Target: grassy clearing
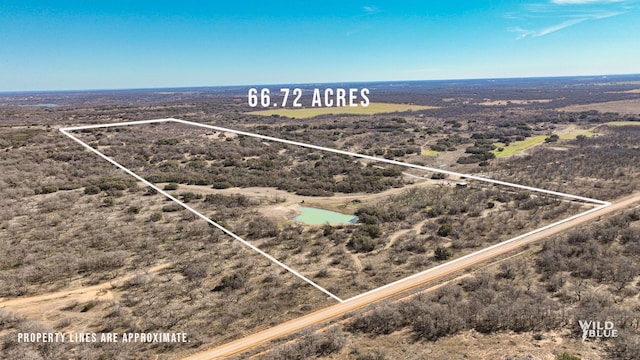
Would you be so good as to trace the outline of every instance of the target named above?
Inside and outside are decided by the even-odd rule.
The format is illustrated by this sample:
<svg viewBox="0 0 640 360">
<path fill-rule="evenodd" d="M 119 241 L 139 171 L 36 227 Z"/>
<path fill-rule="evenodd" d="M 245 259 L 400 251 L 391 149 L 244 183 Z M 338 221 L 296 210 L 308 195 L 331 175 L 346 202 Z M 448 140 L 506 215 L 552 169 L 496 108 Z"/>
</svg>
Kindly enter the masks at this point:
<svg viewBox="0 0 640 360">
<path fill-rule="evenodd" d="M 495 143 L 496 149 L 492 151 L 496 157 L 503 157 L 512 155 L 524 150 L 528 148 L 539 144 L 544 142 L 547 137 L 546 135 L 537 136 L 528 138 L 522 141 L 516 141 L 509 144 L 508 146 L 503 143 Z M 500 147 L 504 150 L 499 151 Z"/>
<path fill-rule="evenodd" d="M 640 121 L 616 121 L 614 122 L 609 122 L 605 123 L 605 125 L 612 126 L 640 126 Z"/>
<path fill-rule="evenodd" d="M 434 157 L 438 155 L 439 153 L 439 152 L 434 150 L 428 149 L 423 149 L 422 151 L 422 155 L 425 156 L 430 156 Z"/>
<path fill-rule="evenodd" d="M 577 129 L 565 134 L 563 134 L 559 136 L 560 139 L 565 140 L 571 140 L 575 139 L 579 136 L 582 135 L 588 137 L 592 137 L 596 135 L 594 132 L 587 130 L 583 130 Z"/>
<path fill-rule="evenodd" d="M 248 112 L 250 114 L 268 116 L 276 115 L 289 117 L 292 118 L 309 118 L 320 115 L 335 114 L 354 114 L 369 115 L 381 113 L 385 113 L 411 111 L 426 110 L 439 108 L 434 106 L 428 106 L 388 103 L 371 103 L 366 107 L 359 106 L 357 107 L 323 107 L 315 108 L 293 109 L 277 109 L 263 110 Z"/>
<path fill-rule="evenodd" d="M 503 143 L 493 143 L 498 148 L 492 151 L 497 157 L 503 157 L 510 156 L 536 145 L 543 143 L 548 136 L 546 135 L 542 135 L 528 138 L 523 141 L 511 142 L 508 146 Z M 592 131 L 579 129 L 575 129 L 565 134 L 559 135 L 559 138 L 563 140 L 572 140 L 577 138 L 578 136 L 583 135 L 589 137 L 597 135 Z M 504 150 L 499 151 L 500 147 Z"/>
</svg>

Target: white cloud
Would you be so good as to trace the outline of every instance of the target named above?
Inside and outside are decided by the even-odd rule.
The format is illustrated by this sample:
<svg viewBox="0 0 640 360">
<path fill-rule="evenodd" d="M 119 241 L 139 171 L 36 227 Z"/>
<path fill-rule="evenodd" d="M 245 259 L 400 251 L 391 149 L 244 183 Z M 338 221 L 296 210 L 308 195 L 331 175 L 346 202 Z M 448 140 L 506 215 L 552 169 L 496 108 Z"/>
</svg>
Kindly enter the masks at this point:
<svg viewBox="0 0 640 360">
<path fill-rule="evenodd" d="M 626 1 L 627 0 L 551 0 L 551 3 L 559 5 L 575 5 L 596 4 L 605 4 L 618 3 Z"/>
<path fill-rule="evenodd" d="M 573 26 L 588 21 L 602 19 L 612 17 L 626 13 L 630 10 L 628 6 L 636 0 L 548 0 L 548 2 L 531 3 L 523 5 L 520 13 L 515 12 L 507 13 L 504 18 L 518 21 L 528 25 L 522 25 L 509 28 L 508 30 L 519 34 L 516 39 L 541 37 Z M 537 27 L 532 26 L 531 23 L 536 24 L 545 24 Z"/>
<path fill-rule="evenodd" d="M 521 39 L 527 37 L 541 37 L 558 31 L 581 23 L 588 20 L 593 20 L 606 18 L 616 16 L 623 13 L 617 12 L 610 12 L 608 13 L 603 13 L 597 14 L 587 15 L 566 20 L 560 23 L 555 24 L 538 30 L 530 30 L 524 29 L 520 27 L 515 27 L 508 29 L 512 32 L 515 32 L 521 34 L 515 39 Z"/>
<path fill-rule="evenodd" d="M 534 34 L 533 37 L 539 37 L 550 34 L 552 33 L 569 27 L 580 23 L 584 21 L 588 20 L 588 18 L 580 18 L 576 19 L 573 19 L 565 21 L 561 23 L 550 26 L 539 31 Z"/>
<path fill-rule="evenodd" d="M 381 11 L 375 6 L 364 6 L 363 8 L 366 13 L 369 14 L 373 14 L 378 13 Z"/>
</svg>

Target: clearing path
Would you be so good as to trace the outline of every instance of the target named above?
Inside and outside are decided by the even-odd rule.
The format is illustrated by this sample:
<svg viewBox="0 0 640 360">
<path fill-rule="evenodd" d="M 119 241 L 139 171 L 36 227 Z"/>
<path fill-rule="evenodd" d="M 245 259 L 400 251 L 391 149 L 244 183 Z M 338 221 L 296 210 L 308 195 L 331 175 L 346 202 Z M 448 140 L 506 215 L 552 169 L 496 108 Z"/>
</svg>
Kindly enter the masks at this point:
<svg viewBox="0 0 640 360">
<path fill-rule="evenodd" d="M 210 194 L 218 194 L 231 195 L 238 194 L 254 198 L 260 198 L 273 200 L 278 199 L 285 199 L 284 204 L 315 203 L 332 203 L 346 201 L 361 200 L 361 201 L 378 199 L 402 193 L 403 191 L 418 187 L 431 186 L 446 183 L 441 181 L 438 182 L 414 175 L 406 173 L 404 174 L 424 181 L 406 185 L 401 187 L 388 189 L 377 193 L 352 193 L 348 194 L 342 193 L 337 193 L 332 196 L 305 196 L 274 188 L 264 187 L 255 187 L 218 189 L 214 189 L 209 186 L 180 184 L 176 192 L 179 193 L 185 191 L 197 192 L 205 195 Z M 157 183 L 155 185 L 161 188 L 167 183 Z"/>
<path fill-rule="evenodd" d="M 412 232 L 418 235 L 420 234 L 422 227 L 428 220 L 429 219 L 425 219 L 415 224 L 412 228 L 408 229 L 399 230 L 392 234 L 389 238 L 389 242 L 386 244 L 385 249 L 388 249 L 394 245 L 397 240 L 401 237 L 406 235 L 410 232 Z"/>
<path fill-rule="evenodd" d="M 433 180 L 406 173 L 404 174 L 421 180 L 398 188 L 392 188 L 376 193 L 337 193 L 332 196 L 305 196 L 270 187 L 257 187 L 214 189 L 209 186 L 180 184 L 177 190 L 169 192 L 176 195 L 182 192 L 192 192 L 206 195 L 210 194 L 241 195 L 254 199 L 258 199 L 267 202 L 267 205 L 261 205 L 256 208 L 264 217 L 292 218 L 295 214 L 300 212 L 299 205 L 303 204 L 308 207 L 316 207 L 341 212 L 340 207 L 351 201 L 369 202 L 400 194 L 410 189 L 448 184 L 447 180 Z M 156 186 L 162 188 L 168 183 L 157 183 Z"/>
<path fill-rule="evenodd" d="M 411 231 L 413 230 L 411 229 L 403 229 L 405 230 L 401 230 L 397 231 L 389 236 L 389 240 L 384 249 L 388 249 L 391 248 L 400 237 L 404 236 Z"/>
<path fill-rule="evenodd" d="M 355 268 L 357 272 L 361 272 L 364 268 L 360 259 L 354 252 L 353 254 L 352 252 L 351 257 L 354 263 Z"/>
<path fill-rule="evenodd" d="M 104 283 L 73 289 L 69 289 L 51 293 L 5 300 L 0 298 L 0 308 L 8 308 L 19 312 L 31 318 L 37 317 L 46 319 L 46 314 L 52 311 L 56 311 L 60 308 L 67 305 L 72 302 L 84 303 L 95 300 L 104 300 L 113 298 L 113 294 L 111 290 L 116 286 L 132 279 L 138 274 L 136 273 L 129 274 Z M 172 263 L 162 263 L 149 268 L 144 272 L 148 273 L 155 273 L 172 265 Z"/>
</svg>

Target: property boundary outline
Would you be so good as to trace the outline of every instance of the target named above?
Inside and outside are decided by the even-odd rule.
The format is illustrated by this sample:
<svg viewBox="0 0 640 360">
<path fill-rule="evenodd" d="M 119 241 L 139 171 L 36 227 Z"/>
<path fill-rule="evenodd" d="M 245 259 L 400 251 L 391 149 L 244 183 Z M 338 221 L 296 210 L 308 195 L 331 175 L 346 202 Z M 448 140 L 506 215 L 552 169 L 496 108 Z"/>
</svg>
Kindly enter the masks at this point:
<svg viewBox="0 0 640 360">
<path fill-rule="evenodd" d="M 225 233 L 266 258 L 340 303 L 351 301 L 438 269 L 490 250 L 508 243 L 514 242 L 524 237 L 540 232 L 594 212 L 611 205 L 610 202 L 512 183 L 469 174 L 465 174 L 413 164 L 346 151 L 258 134 L 173 118 L 158 119 L 68 127 L 59 129 L 63 134 L 135 178 L 164 196 Z M 558 196 L 600 205 L 589 210 L 558 221 L 468 254 L 390 283 L 351 297 L 344 300 L 324 288 L 298 272 L 211 219 L 182 202 L 165 191 L 89 145 L 70 133 L 79 130 L 135 125 L 159 123 L 166 123 L 168 122 L 180 123 L 188 125 L 205 128 L 221 132 L 229 132 L 255 138 L 334 153 L 427 171 L 463 177 L 489 183 L 527 190 L 550 195 Z"/>
</svg>

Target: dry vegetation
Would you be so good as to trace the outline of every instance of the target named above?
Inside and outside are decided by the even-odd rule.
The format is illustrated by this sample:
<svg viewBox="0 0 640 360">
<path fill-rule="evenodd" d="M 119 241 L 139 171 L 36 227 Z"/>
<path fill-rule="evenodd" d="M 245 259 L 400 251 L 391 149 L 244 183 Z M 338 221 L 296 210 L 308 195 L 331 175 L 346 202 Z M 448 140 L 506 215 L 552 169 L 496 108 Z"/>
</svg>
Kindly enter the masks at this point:
<svg viewBox="0 0 640 360">
<path fill-rule="evenodd" d="M 637 359 L 640 355 L 640 324 L 638 320 L 640 276 L 640 207 L 551 239 L 527 252 L 526 256 L 510 257 L 471 275 L 460 277 L 432 292 L 422 293 L 397 301 L 378 304 L 320 332 L 304 332 L 291 337 L 295 340 L 264 351 L 261 356 L 268 359 L 311 358 L 341 359 L 346 358 L 366 359 L 483 358 L 561 358 L 568 355 L 588 359 L 610 358 L 615 359 Z M 577 320 L 596 319 L 613 322 L 621 335 L 617 338 L 584 343 L 580 340 L 582 333 Z M 310 344 L 331 343 L 330 347 L 319 349 Z"/>
<path fill-rule="evenodd" d="M 58 103 L 58 107 L 24 107 L 21 101 L 0 97 L 0 207 L 0 303 L 24 299 L 24 307 L 0 308 L 0 359 L 172 358 L 226 341 L 332 304 L 326 296 L 161 197 L 63 136 L 56 126 L 176 117 L 387 158 L 469 173 L 611 201 L 639 190 L 639 126 L 604 126 L 608 122 L 637 122 L 637 115 L 589 111 L 570 113 L 552 110 L 561 106 L 628 99 L 637 95 L 618 85 L 596 91 L 589 86 L 553 91 L 550 104 L 531 101 L 542 97 L 538 87 L 513 94 L 509 87 L 491 89 L 463 88 L 452 95 L 450 89 L 411 93 L 387 93 L 371 101 L 402 102 L 441 106 L 432 110 L 373 115 L 320 116 L 306 120 L 248 115 L 241 93 L 223 97 L 175 93 L 47 94 L 36 103 Z M 91 144 L 165 187 L 172 193 L 340 295 L 349 296 L 586 209 L 584 205 L 473 182 L 465 190 L 448 186 L 459 179 L 434 179 L 428 174 L 234 136 L 182 128 L 165 131 L 159 125 L 146 133 L 126 129 L 77 133 Z M 367 309 L 330 331 L 311 332 L 260 356 L 274 359 L 326 357 L 368 359 L 494 357 L 515 342 L 519 351 L 504 351 L 515 360 L 522 353 L 545 358 L 566 352 L 588 358 L 635 359 L 638 348 L 638 222 L 636 210 L 608 218 L 575 232 L 552 239 L 526 257 L 511 259 L 428 294 Z M 36 331 L 116 332 L 135 331 L 186 331 L 192 341 L 186 345 L 52 344 L 19 344 L 15 333 Z M 353 225 L 312 227 L 293 223 L 288 207 L 304 200 L 306 204 L 359 215 L 362 222 Z M 588 348 L 576 340 L 576 319 L 587 315 L 614 321 L 624 336 L 612 341 L 590 343 Z M 550 139 L 515 158 L 494 159 L 495 143 L 508 144 L 537 136 Z M 40 303 L 31 301 L 36 295 L 82 288 L 96 284 L 109 290 L 108 297 L 96 294 Z M 560 136 L 568 129 L 594 130 L 599 136 L 564 139 Z M 497 107 L 476 105 L 487 100 L 524 100 Z M 469 348 L 464 354 L 452 350 L 460 343 Z M 167 263 L 156 272 L 147 270 Z M 517 343 L 530 342 L 536 349 Z"/>
<path fill-rule="evenodd" d="M 181 352 L 207 344 L 219 344 L 259 328 L 263 328 L 330 304 L 325 296 L 232 240 L 186 211 L 177 211 L 162 197 L 149 191 L 90 154 L 79 150 L 54 130 L 39 129 L 37 142 L 11 148 L 3 159 L 1 234 L 3 252 L 0 258 L 0 298 L 24 297 L 27 303 L 29 296 L 113 281 L 126 274 L 138 274 L 126 282 L 109 288 L 114 295 L 104 300 L 98 295 L 86 302 L 67 301 L 55 308 L 49 308 L 46 303 L 30 308 L 30 319 L 3 309 L 0 327 L 2 358 L 15 359 L 31 353 L 53 358 L 76 351 L 78 358 L 128 358 Z M 171 331 L 188 332 L 191 343 L 151 345 L 86 344 L 81 346 L 70 344 L 29 345 L 16 343 L 16 331 L 124 332 Z M 158 273 L 148 274 L 144 271 L 155 264 L 168 261 L 172 265 Z M 13 130 L 8 140 L 21 132 Z"/>
<path fill-rule="evenodd" d="M 441 180 L 420 180 L 409 189 L 396 191 L 389 188 L 402 186 L 407 180 L 402 177 L 402 168 L 374 162 L 363 163 L 354 158 L 251 138 L 212 133 L 189 125 L 168 123 L 87 131 L 79 137 L 153 183 L 171 183 L 164 188 L 172 190 L 175 196 L 298 271 L 342 298 L 347 298 L 413 274 L 437 264 L 545 225 L 585 210 L 591 206 L 556 197 L 544 197 L 534 193 L 474 182 L 470 188 L 459 189 Z M 291 211 L 282 213 L 278 209 L 293 209 L 299 204 L 329 207 L 359 216 L 358 224 L 338 226 L 306 226 L 292 221 Z M 241 189 L 247 187 L 276 188 L 281 195 L 273 198 L 255 197 Z M 189 186 L 189 191 L 181 190 L 181 186 L 195 184 L 201 187 Z M 496 222 L 504 224 L 500 227 L 491 226 Z M 323 201 L 315 201 L 317 196 L 323 196 Z"/>
<path fill-rule="evenodd" d="M 599 129 L 603 134 L 593 137 L 580 137 L 574 140 L 563 141 L 566 151 L 549 148 L 541 148 L 525 158 L 496 161 L 489 170 L 493 177 L 533 186 L 543 184 L 546 189 L 568 192 L 599 199 L 614 199 L 640 190 L 640 169 L 638 168 L 640 127 L 634 126 L 604 126 Z"/>
</svg>

